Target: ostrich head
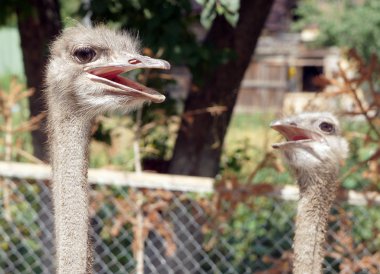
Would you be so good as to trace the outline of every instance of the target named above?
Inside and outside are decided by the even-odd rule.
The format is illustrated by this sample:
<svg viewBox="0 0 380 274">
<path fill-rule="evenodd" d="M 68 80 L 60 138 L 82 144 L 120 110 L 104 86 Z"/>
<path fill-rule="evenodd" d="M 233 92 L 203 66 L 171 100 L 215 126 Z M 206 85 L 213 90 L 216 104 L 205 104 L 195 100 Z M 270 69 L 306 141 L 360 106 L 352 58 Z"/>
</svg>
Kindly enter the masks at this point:
<svg viewBox="0 0 380 274">
<path fill-rule="evenodd" d="M 274 144 L 273 148 L 278 149 L 282 151 L 286 160 L 291 167 L 296 170 L 311 170 L 314 168 L 324 168 L 326 164 L 338 167 L 340 162 L 347 157 L 348 151 L 348 145 L 345 139 L 341 135 L 339 123 L 335 116 L 329 113 L 306 113 L 275 121 L 270 126 L 279 132 L 286 138 L 285 142 Z"/>
<path fill-rule="evenodd" d="M 47 70 L 46 84 L 48 88 L 47 95 L 49 101 L 55 101 L 61 108 L 70 107 L 69 111 L 75 111 L 85 115 L 94 116 L 99 113 L 111 110 L 129 111 L 140 106 L 145 102 L 161 102 L 165 100 L 165 96 L 152 89 L 122 76 L 120 74 L 139 68 L 149 68 L 170 69 L 170 64 L 163 60 L 150 58 L 139 54 L 139 43 L 136 38 L 125 32 L 116 32 L 101 26 L 92 29 L 81 26 L 76 26 L 65 30 L 57 40 L 52 44 L 51 55 Z"/>
</svg>

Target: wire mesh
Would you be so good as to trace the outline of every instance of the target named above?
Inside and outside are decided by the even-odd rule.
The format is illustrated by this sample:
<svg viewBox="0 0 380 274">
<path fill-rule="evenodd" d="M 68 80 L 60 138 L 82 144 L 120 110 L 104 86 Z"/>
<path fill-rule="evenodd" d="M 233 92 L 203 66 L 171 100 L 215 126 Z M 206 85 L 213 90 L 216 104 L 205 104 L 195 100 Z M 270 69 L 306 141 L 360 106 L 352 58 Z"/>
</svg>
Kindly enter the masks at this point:
<svg viewBox="0 0 380 274">
<path fill-rule="evenodd" d="M 232 217 L 223 219 L 223 212 L 217 212 L 218 216 L 211 216 L 209 209 L 212 205 L 213 193 L 203 194 L 142 189 L 127 187 L 100 185 L 94 185 L 91 191 L 91 213 L 92 238 L 94 254 L 94 273 L 136 273 L 137 264 L 143 264 L 143 273 L 290 273 L 292 257 L 292 244 L 295 209 L 295 202 L 268 197 L 253 197 L 253 206 L 248 207 L 243 203 L 237 207 Z M 1 207 L 0 216 L 0 273 L 54 273 L 53 217 L 50 196 L 49 182 L 42 180 L 31 180 L 2 178 L 0 192 Z M 328 233 L 327 253 L 324 264 L 325 273 L 380 273 L 379 246 L 380 248 L 379 221 L 380 209 L 376 206 L 353 206 L 346 204 L 340 204 L 333 207 Z"/>
</svg>

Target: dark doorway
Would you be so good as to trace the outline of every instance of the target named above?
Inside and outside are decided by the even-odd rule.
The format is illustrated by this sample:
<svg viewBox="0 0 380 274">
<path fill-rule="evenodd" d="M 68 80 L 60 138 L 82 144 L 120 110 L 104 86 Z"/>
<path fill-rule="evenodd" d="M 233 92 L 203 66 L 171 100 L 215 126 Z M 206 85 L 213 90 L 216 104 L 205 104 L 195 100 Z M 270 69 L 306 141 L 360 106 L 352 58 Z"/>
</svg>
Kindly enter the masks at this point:
<svg viewBox="0 0 380 274">
<path fill-rule="evenodd" d="M 303 68 L 302 81 L 302 85 L 303 89 L 301 90 L 308 92 L 316 92 L 321 91 L 321 88 L 316 85 L 315 85 L 313 80 L 315 77 L 320 75 L 323 74 L 323 67 L 319 66 L 304 66 Z"/>
</svg>

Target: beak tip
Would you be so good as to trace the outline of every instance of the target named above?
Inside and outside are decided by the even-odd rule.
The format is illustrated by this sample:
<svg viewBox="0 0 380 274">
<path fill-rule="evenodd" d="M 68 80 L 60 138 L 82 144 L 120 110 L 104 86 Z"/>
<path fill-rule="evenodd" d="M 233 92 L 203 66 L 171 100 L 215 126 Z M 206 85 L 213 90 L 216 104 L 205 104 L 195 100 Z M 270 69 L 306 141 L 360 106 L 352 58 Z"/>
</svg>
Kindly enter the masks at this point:
<svg viewBox="0 0 380 274">
<path fill-rule="evenodd" d="M 165 101 L 166 100 L 166 96 L 162 95 L 161 95 L 157 98 L 156 103 L 161 103 Z"/>
<path fill-rule="evenodd" d="M 275 126 L 281 125 L 281 122 L 277 120 L 272 122 L 271 122 L 269 126 L 272 128 L 277 127 Z"/>
<path fill-rule="evenodd" d="M 168 61 L 164 60 L 163 61 L 163 65 L 164 69 L 169 70 L 171 67 L 170 63 Z"/>
</svg>

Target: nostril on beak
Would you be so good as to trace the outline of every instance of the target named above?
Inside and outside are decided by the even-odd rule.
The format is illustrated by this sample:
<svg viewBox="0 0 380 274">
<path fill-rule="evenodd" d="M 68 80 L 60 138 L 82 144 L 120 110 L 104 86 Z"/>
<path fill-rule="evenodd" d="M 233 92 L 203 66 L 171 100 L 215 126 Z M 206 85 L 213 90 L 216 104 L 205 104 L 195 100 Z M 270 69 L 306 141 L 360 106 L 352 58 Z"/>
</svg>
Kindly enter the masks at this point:
<svg viewBox="0 0 380 274">
<path fill-rule="evenodd" d="M 296 128 L 297 124 L 295 122 L 291 122 L 290 124 L 291 126 L 295 126 Z"/>
<path fill-rule="evenodd" d="M 141 61 L 136 59 L 131 59 L 127 62 L 130 64 L 134 64 L 133 65 L 141 63 Z"/>
</svg>

